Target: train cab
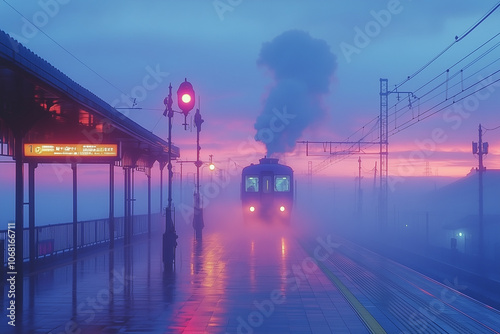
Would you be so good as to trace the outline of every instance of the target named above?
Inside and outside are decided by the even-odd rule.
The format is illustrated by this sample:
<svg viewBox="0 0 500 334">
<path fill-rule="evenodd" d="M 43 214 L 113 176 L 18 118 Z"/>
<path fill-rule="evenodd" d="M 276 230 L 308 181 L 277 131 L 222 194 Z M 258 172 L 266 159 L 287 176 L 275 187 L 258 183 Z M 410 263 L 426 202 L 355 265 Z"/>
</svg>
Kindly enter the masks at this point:
<svg viewBox="0 0 500 334">
<path fill-rule="evenodd" d="M 242 172 L 241 191 L 242 208 L 245 221 L 260 221 L 268 223 L 279 222 L 289 223 L 290 221 L 293 204 L 293 171 L 291 167 L 284 165 L 278 163 L 278 159 L 272 158 L 261 158 L 258 165 L 253 164 L 244 168 Z"/>
</svg>

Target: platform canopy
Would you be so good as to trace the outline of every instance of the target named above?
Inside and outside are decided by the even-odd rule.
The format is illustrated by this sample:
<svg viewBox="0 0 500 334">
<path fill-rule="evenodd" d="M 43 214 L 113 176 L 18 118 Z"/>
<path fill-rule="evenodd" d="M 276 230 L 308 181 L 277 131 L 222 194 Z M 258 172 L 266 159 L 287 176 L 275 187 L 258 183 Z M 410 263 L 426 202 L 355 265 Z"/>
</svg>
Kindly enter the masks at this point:
<svg viewBox="0 0 500 334">
<path fill-rule="evenodd" d="M 88 90 L 82 87 L 60 71 L 0 30 L 0 155 L 16 157 L 14 148 L 15 138 L 22 138 L 24 146 L 24 161 L 72 163 L 94 163 L 116 161 L 124 167 L 139 168 L 151 167 L 157 160 L 163 167 L 168 159 L 168 142 L 160 138 L 128 118 Z M 178 158 L 180 153 L 178 148 L 172 145 L 172 159 Z M 32 154 L 25 154 L 30 147 Z"/>
</svg>

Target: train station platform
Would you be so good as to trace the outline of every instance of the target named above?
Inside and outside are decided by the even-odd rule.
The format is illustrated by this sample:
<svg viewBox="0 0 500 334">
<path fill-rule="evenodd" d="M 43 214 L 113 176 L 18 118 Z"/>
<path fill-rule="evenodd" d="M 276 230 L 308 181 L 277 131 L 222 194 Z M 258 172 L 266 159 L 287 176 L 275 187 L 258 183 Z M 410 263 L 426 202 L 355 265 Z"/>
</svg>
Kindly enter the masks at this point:
<svg viewBox="0 0 500 334">
<path fill-rule="evenodd" d="M 300 232 L 296 227 L 276 226 L 245 226 L 236 218 L 211 217 L 207 211 L 203 240 L 195 240 L 191 223 L 178 221 L 176 229 L 179 235 L 174 272 L 164 272 L 161 254 L 162 244 L 161 233 L 137 239 L 127 247 L 116 243 L 114 252 L 105 249 L 83 256 L 76 261 L 42 268 L 25 276 L 25 298 L 23 316 L 17 318 L 16 327 L 7 326 L 5 314 L 0 324 L 1 333 L 296 333 L 499 333 L 500 312 L 461 293 L 460 277 L 452 277 L 446 282 L 437 282 L 410 269 L 325 232 L 317 235 Z M 4 286 L 2 308 L 6 309 L 6 290 Z"/>
</svg>

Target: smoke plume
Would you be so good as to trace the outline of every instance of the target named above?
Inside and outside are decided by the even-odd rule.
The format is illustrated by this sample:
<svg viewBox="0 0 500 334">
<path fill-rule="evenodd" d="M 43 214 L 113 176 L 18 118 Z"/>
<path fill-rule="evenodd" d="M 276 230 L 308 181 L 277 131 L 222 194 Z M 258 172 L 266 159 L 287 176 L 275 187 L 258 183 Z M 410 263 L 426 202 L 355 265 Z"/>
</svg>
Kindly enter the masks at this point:
<svg viewBox="0 0 500 334">
<path fill-rule="evenodd" d="M 291 152 L 294 148 L 296 141 L 307 127 L 323 119 L 327 111 L 322 105 L 322 98 L 329 90 L 330 82 L 336 67 L 336 58 L 325 41 L 313 38 L 305 31 L 292 30 L 283 33 L 272 40 L 263 44 L 257 64 L 266 68 L 273 74 L 275 82 L 266 98 L 262 112 L 258 117 L 254 126 L 257 131 L 255 139 L 266 144 L 268 156 L 277 153 Z"/>
</svg>

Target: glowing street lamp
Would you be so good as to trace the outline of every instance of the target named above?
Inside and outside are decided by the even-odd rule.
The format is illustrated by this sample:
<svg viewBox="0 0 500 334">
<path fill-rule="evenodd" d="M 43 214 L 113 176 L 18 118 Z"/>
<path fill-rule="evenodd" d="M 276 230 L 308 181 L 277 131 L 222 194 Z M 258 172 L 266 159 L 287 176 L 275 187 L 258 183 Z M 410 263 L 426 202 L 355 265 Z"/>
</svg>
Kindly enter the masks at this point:
<svg viewBox="0 0 500 334">
<path fill-rule="evenodd" d="M 213 156 L 211 153 L 209 156 L 210 160 L 209 161 L 209 169 L 210 171 L 214 171 L 215 169 L 215 164 L 213 162 Z"/>
</svg>

